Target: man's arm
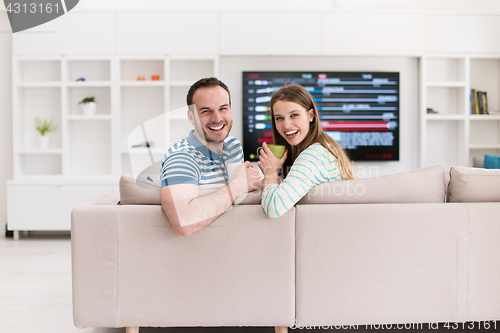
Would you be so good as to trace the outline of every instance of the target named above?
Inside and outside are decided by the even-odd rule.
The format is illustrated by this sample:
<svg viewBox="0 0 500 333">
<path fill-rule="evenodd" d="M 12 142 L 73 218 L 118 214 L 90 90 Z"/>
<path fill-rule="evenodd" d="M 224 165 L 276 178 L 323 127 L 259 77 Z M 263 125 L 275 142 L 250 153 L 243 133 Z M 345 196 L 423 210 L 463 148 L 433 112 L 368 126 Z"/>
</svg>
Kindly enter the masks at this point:
<svg viewBox="0 0 500 333">
<path fill-rule="evenodd" d="M 241 195 L 257 188 L 260 176 L 258 170 L 251 167 L 251 162 L 245 162 L 238 170 L 233 181 L 211 194 L 200 197 L 199 189 L 197 185 L 191 184 L 182 184 L 166 186 L 161 189 L 161 201 L 162 207 L 173 229 L 177 234 L 185 236 L 203 229 L 211 223 L 228 209 L 235 199 Z"/>
</svg>

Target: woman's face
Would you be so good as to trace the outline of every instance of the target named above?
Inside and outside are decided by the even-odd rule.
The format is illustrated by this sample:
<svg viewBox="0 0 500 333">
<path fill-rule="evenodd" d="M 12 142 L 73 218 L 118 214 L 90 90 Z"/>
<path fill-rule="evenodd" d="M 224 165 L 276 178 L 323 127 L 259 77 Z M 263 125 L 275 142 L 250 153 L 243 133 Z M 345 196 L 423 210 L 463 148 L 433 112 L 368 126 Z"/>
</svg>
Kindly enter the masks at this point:
<svg viewBox="0 0 500 333">
<path fill-rule="evenodd" d="M 279 100 L 274 104 L 273 108 L 276 127 L 279 134 L 292 146 L 296 146 L 302 142 L 308 133 L 310 125 L 310 121 L 313 117 L 313 110 L 308 110 L 298 104 L 292 102 Z"/>
</svg>

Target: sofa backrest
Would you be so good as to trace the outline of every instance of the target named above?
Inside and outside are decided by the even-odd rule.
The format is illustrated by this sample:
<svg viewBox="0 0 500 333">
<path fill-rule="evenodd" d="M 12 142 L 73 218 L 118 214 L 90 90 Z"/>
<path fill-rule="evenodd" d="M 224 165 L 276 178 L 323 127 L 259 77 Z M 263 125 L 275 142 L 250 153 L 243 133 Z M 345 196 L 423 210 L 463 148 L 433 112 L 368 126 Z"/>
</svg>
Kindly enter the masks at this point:
<svg viewBox="0 0 500 333">
<path fill-rule="evenodd" d="M 500 202 L 500 170 L 494 169 L 487 169 L 463 167 L 452 167 L 450 170 L 450 180 L 448 185 L 447 202 Z"/>
<path fill-rule="evenodd" d="M 443 203 L 445 199 L 445 172 L 444 165 L 433 165 L 408 172 L 377 177 L 344 181 L 334 181 L 316 186 L 298 202 L 300 204 L 360 204 L 383 203 Z"/>
<path fill-rule="evenodd" d="M 313 187 L 307 195 L 300 200 L 298 204 L 358 204 L 381 203 L 443 203 L 445 199 L 445 170 L 443 165 L 434 165 L 408 172 L 378 177 L 345 181 L 334 181 Z M 137 204 L 142 205 L 160 205 L 160 187 L 156 184 L 147 180 L 140 179 L 136 181 L 132 173 L 124 173 L 120 180 L 120 204 L 125 205 Z M 250 193 L 237 204 L 243 205 L 252 204 L 261 204 L 261 189 Z"/>
</svg>

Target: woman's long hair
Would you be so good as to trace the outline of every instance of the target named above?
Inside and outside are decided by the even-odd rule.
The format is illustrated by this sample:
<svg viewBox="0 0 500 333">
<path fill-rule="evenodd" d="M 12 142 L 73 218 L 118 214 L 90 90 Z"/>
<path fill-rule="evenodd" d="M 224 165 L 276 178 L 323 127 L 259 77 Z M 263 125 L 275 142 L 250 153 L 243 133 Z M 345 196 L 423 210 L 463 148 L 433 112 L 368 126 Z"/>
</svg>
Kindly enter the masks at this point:
<svg viewBox="0 0 500 333">
<path fill-rule="evenodd" d="M 283 168 L 283 175 L 285 178 L 295 160 L 301 152 L 312 144 L 319 143 L 337 158 L 342 180 L 356 179 L 356 174 L 350 160 L 342 147 L 331 137 L 324 132 L 320 124 L 317 107 L 311 94 L 306 89 L 299 85 L 288 85 L 281 88 L 274 93 L 270 102 L 273 137 L 274 144 L 285 145 L 288 151 L 288 155 Z M 303 107 L 308 111 L 312 109 L 314 112 L 313 121 L 309 123 L 310 127 L 305 139 L 298 145 L 293 148 L 281 135 L 277 130 L 274 115 L 274 104 L 278 101 L 286 101 L 295 103 Z"/>
</svg>

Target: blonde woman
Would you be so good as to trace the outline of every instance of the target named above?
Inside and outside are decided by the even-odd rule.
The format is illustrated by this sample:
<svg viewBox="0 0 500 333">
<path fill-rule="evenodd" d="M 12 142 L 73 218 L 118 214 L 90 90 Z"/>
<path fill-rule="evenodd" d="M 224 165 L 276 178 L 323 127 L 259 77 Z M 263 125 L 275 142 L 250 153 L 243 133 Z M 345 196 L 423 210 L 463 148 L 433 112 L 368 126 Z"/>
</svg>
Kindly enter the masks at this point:
<svg viewBox="0 0 500 333">
<path fill-rule="evenodd" d="M 334 180 L 347 180 L 356 178 L 351 162 L 341 146 L 332 138 L 324 132 L 320 124 L 317 107 L 311 94 L 305 89 L 297 84 L 283 87 L 273 94 L 270 104 L 273 135 L 274 144 L 285 145 L 286 151 L 282 158 L 278 159 L 264 143 L 260 153 L 258 164 L 264 175 L 264 187 L 261 204 L 267 216 L 272 218 L 281 216 L 293 207 L 313 186 Z M 279 183 L 279 170 L 283 170 L 283 183 Z"/>
</svg>

